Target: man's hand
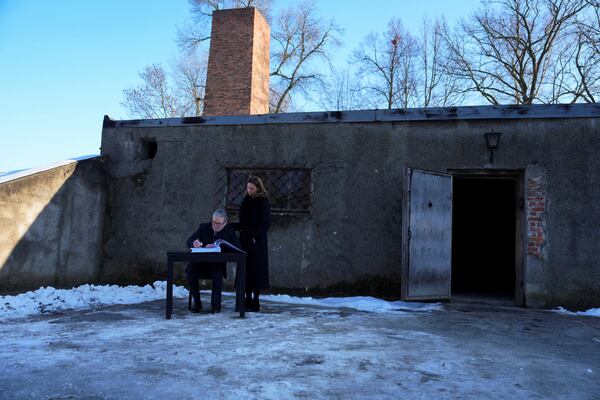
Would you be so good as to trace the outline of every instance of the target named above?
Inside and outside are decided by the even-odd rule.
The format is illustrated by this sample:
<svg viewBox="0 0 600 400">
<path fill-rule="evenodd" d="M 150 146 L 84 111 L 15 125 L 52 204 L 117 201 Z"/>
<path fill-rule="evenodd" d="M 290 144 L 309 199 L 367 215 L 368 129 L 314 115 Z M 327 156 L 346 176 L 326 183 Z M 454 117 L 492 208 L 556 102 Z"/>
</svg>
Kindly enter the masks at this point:
<svg viewBox="0 0 600 400">
<path fill-rule="evenodd" d="M 211 243 L 212 244 L 208 244 L 204 247 L 208 248 L 212 248 L 217 246 L 216 245 Z"/>
<path fill-rule="evenodd" d="M 194 248 L 197 248 L 202 247 L 203 243 L 198 240 L 194 240 L 193 245 Z"/>
</svg>

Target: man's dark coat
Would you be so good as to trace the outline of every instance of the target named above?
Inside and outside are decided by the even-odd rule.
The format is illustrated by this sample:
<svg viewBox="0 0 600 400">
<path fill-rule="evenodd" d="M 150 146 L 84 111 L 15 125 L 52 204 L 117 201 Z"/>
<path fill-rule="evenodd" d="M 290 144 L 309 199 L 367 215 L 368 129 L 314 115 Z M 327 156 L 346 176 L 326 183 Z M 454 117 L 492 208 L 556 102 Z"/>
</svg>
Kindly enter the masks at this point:
<svg viewBox="0 0 600 400">
<path fill-rule="evenodd" d="M 187 247 L 192 248 L 194 240 L 198 240 L 203 243 L 203 247 L 220 239 L 225 240 L 239 248 L 242 246 L 233 226 L 228 224 L 219 232 L 215 233 L 212 228 L 212 223 L 202 223 L 196 231 L 187 239 L 186 243 Z M 213 268 L 219 268 L 226 279 L 227 277 L 226 263 L 190 263 L 188 268 L 197 265 L 201 268 L 201 273 L 198 279 L 212 279 L 212 272 Z"/>
<path fill-rule="evenodd" d="M 267 232 L 271 223 L 271 210 L 269 200 L 265 197 L 252 197 L 247 195 L 241 203 L 239 215 L 241 234 L 242 249 L 247 252 L 247 257 L 246 266 L 247 270 L 246 279 L 246 289 L 249 290 L 269 289 L 268 246 Z"/>
</svg>

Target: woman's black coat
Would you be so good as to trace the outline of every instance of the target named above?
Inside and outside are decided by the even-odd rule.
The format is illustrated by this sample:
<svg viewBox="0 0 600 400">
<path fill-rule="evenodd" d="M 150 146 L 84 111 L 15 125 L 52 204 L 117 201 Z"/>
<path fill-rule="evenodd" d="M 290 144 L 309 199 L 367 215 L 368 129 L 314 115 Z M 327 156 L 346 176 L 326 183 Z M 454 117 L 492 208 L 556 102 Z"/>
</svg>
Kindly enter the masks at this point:
<svg viewBox="0 0 600 400">
<path fill-rule="evenodd" d="M 239 216 L 241 232 L 240 237 L 243 250 L 247 252 L 247 261 L 246 266 L 247 270 L 246 287 L 247 290 L 259 290 L 269 288 L 268 249 L 268 243 L 267 232 L 271 223 L 271 210 L 269 200 L 265 197 L 253 197 L 246 195 L 240 207 Z"/>
<path fill-rule="evenodd" d="M 237 247 L 240 247 L 240 242 L 235 231 L 234 227 L 230 224 L 225 225 L 221 231 L 215 233 L 212 228 L 212 223 L 202 223 L 196 231 L 187 239 L 186 244 L 187 248 L 192 248 L 194 240 L 198 239 L 199 241 L 203 243 L 203 247 L 214 242 L 219 239 L 225 240 Z M 227 278 L 226 263 L 189 263 L 188 268 L 196 266 L 201 267 L 200 279 L 212 279 L 212 271 L 214 267 L 220 269 L 224 277 Z"/>
</svg>

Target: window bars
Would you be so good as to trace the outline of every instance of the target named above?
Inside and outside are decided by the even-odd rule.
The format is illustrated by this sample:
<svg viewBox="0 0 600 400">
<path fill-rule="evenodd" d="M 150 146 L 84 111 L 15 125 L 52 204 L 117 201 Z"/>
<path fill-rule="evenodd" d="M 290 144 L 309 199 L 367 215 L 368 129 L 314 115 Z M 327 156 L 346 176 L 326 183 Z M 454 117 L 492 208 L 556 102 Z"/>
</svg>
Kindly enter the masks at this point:
<svg viewBox="0 0 600 400">
<path fill-rule="evenodd" d="M 222 167 L 218 174 L 217 185 L 217 198 L 220 206 L 224 206 L 230 212 L 237 213 L 242 201 L 246 194 L 246 185 L 249 175 L 255 175 L 261 178 L 268 192 L 272 213 L 283 215 L 308 214 L 311 208 L 312 200 L 312 185 L 311 168 L 290 168 Z"/>
</svg>

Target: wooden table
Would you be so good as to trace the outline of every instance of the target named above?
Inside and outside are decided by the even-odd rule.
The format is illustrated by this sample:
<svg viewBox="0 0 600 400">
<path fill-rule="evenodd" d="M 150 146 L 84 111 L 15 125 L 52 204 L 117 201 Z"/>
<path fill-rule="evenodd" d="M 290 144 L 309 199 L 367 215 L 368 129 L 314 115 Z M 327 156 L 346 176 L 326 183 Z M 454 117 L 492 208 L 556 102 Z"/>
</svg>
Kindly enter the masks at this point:
<svg viewBox="0 0 600 400">
<path fill-rule="evenodd" d="M 173 267 L 174 263 L 179 262 L 211 263 L 220 262 L 236 262 L 236 309 L 242 319 L 245 315 L 245 296 L 246 254 L 237 252 L 193 253 L 190 251 L 167 251 L 167 282 L 166 305 L 166 319 L 171 319 L 173 304 Z"/>
</svg>

